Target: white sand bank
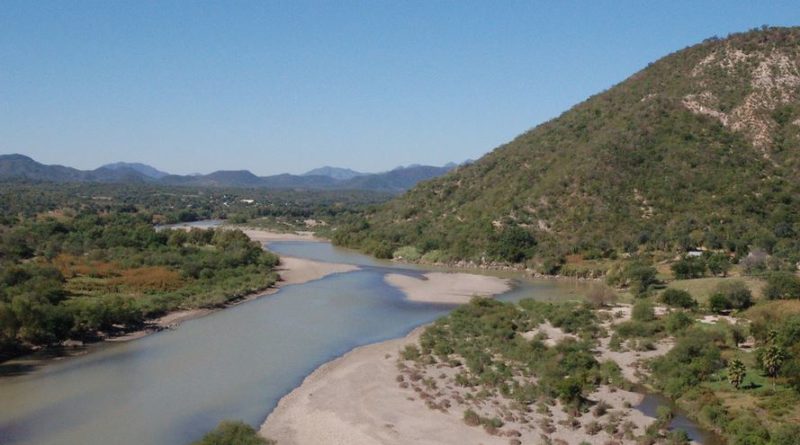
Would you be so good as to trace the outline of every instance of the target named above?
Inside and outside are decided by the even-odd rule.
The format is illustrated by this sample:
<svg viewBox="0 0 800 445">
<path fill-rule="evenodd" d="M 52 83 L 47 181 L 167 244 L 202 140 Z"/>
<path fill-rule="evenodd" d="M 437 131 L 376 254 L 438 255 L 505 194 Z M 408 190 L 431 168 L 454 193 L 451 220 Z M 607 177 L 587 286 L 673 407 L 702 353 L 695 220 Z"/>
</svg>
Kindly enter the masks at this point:
<svg viewBox="0 0 800 445">
<path fill-rule="evenodd" d="M 259 229 L 246 229 L 240 229 L 253 240 L 260 242 L 287 241 L 315 241 L 320 242 L 325 240 L 314 236 L 313 232 L 302 231 L 286 233 L 281 232 L 277 232 Z"/>
<path fill-rule="evenodd" d="M 279 265 L 276 269 L 280 276 L 280 280 L 277 286 L 295 284 L 300 284 L 311 281 L 316 280 L 335 273 L 341 273 L 359 270 L 359 267 L 354 265 L 334 263 L 329 263 L 299 258 L 285 256 L 281 256 Z"/>
<path fill-rule="evenodd" d="M 398 351 L 403 345 L 417 341 L 421 328 L 404 338 L 361 347 L 319 368 L 304 380 L 303 384 L 281 400 L 261 428 L 261 434 L 276 440 L 282 445 L 324 444 L 329 445 L 404 444 L 458 444 L 477 443 L 476 438 L 483 433 L 465 425 L 460 417 L 429 410 L 420 400 L 413 400 L 412 392 L 399 387 L 396 378 L 398 374 L 396 363 Z M 479 442 L 488 445 L 506 445 L 509 439 L 485 435 Z"/>
<path fill-rule="evenodd" d="M 490 296 L 500 294 L 507 291 L 511 288 L 508 280 L 490 276 L 465 273 L 454 273 L 433 272 L 425 274 L 423 279 L 400 274 L 387 274 L 384 281 L 403 292 L 409 300 L 421 302 L 455 304 L 465 304 L 474 296 Z"/>
</svg>

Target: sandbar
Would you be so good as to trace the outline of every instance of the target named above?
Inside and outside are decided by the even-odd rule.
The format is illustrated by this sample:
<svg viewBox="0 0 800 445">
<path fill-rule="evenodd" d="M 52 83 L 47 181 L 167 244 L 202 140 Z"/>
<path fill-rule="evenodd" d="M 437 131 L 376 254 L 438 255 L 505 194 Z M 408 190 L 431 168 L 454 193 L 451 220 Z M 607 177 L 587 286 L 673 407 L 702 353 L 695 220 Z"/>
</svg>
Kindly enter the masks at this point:
<svg viewBox="0 0 800 445">
<path fill-rule="evenodd" d="M 454 304 L 461 304 L 468 303 L 473 296 L 491 296 L 503 293 L 512 289 L 508 280 L 492 276 L 464 273 L 429 272 L 425 274 L 422 279 L 411 276 L 399 274 L 387 274 L 384 279 L 387 283 L 403 292 L 409 300 L 419 302 Z"/>
</svg>

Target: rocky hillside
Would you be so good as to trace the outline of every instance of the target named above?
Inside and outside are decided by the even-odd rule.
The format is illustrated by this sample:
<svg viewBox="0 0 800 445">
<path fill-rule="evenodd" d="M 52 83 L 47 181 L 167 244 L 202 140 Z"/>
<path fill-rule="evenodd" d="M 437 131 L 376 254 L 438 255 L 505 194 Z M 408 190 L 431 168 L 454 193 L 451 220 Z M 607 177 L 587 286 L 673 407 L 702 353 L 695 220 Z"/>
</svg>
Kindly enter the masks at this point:
<svg viewBox="0 0 800 445">
<path fill-rule="evenodd" d="M 381 253 L 412 245 L 420 254 L 433 251 L 453 258 L 514 261 L 576 253 L 591 256 L 646 250 L 676 251 L 700 247 L 742 252 L 757 246 L 781 256 L 797 259 L 800 202 L 800 28 L 767 28 L 718 39 L 714 38 L 662 58 L 612 88 L 585 100 L 560 116 L 521 135 L 472 164 L 418 186 L 359 221 L 342 228 L 335 241 Z"/>
</svg>

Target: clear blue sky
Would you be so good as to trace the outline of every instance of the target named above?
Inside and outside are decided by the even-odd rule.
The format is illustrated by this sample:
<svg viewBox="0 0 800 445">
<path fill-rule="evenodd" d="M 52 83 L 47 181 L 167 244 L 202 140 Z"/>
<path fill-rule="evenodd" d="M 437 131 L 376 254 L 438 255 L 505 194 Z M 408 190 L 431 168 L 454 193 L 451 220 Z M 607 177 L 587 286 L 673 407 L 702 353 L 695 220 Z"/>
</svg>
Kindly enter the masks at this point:
<svg viewBox="0 0 800 445">
<path fill-rule="evenodd" d="M 300 172 L 322 165 L 344 166 L 364 171 L 379 171 L 408 163 L 441 164 L 480 156 L 517 135 L 622 80 L 662 56 L 715 35 L 721 36 L 766 24 L 780 26 L 800 25 L 798 2 L 606 1 L 366 1 L 55 1 L 3 0 L 0 4 L 0 153 L 24 153 L 42 162 L 89 168 L 116 160 L 145 162 L 174 173 L 207 172 L 219 169 L 248 169 L 258 174 Z"/>
</svg>

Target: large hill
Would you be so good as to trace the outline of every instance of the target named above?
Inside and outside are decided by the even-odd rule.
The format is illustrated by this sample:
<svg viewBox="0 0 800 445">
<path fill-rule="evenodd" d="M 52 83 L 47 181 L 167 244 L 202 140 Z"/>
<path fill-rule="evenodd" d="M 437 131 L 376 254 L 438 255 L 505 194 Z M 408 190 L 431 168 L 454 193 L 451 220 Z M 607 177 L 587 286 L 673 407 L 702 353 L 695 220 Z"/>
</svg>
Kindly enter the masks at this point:
<svg viewBox="0 0 800 445">
<path fill-rule="evenodd" d="M 437 179 L 423 183 L 368 215 L 365 221 L 355 221 L 342 229 L 334 241 L 380 253 L 412 245 L 422 252 L 440 250 L 455 258 L 514 261 L 575 253 L 590 255 L 655 250 L 668 251 L 702 247 L 743 252 L 755 245 L 797 260 L 800 202 L 800 28 L 766 28 L 719 39 L 715 38 L 666 56 L 612 88 L 585 100 L 560 116 L 521 135 L 477 161 Z"/>
</svg>

